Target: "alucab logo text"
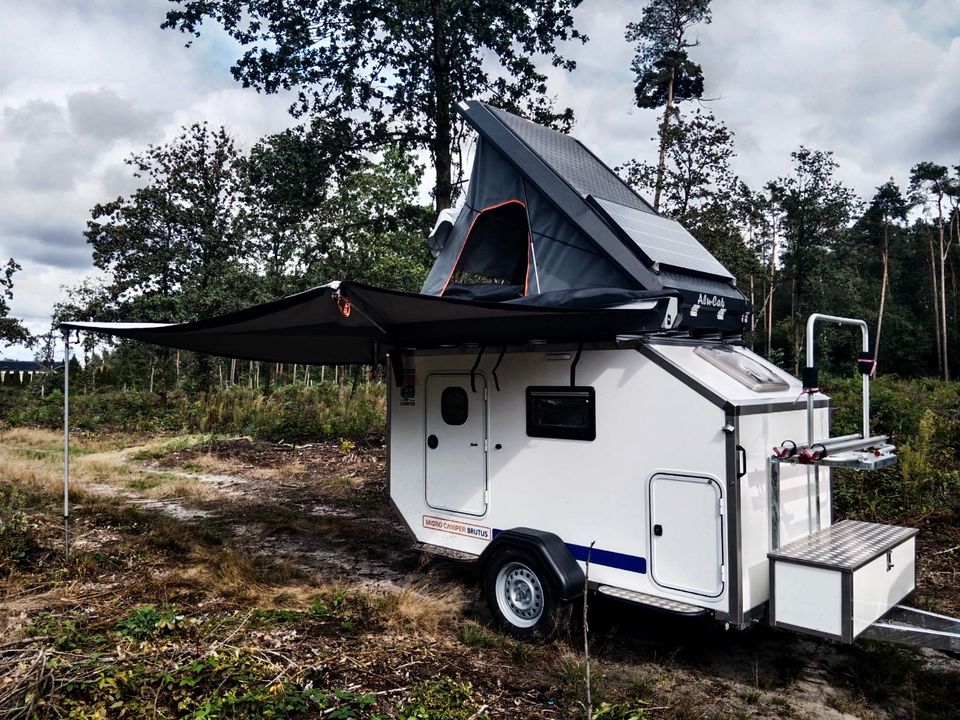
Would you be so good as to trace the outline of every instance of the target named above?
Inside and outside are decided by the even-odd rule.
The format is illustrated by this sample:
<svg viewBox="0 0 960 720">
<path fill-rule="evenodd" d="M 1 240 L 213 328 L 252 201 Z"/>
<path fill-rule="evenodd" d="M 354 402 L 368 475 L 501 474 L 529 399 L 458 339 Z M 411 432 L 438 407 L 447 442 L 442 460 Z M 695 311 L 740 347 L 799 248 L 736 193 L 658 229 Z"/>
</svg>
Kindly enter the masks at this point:
<svg viewBox="0 0 960 720">
<path fill-rule="evenodd" d="M 724 298 L 714 295 L 709 297 L 701 293 L 698 297 L 697 305 L 719 308 L 725 308 L 725 302 Z"/>
</svg>

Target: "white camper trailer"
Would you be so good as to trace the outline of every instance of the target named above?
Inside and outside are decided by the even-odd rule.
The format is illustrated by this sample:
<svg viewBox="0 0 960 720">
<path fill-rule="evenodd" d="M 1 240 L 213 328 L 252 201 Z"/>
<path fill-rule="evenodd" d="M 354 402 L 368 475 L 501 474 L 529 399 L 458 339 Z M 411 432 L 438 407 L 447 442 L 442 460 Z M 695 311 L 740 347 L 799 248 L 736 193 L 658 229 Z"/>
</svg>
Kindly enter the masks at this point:
<svg viewBox="0 0 960 720">
<path fill-rule="evenodd" d="M 90 330 L 201 352 L 274 362 L 385 364 L 389 369 L 388 413 L 390 498 L 421 550 L 478 564 L 491 613 L 517 636 L 546 632 L 584 591 L 588 558 L 590 590 L 624 601 L 682 615 L 708 615 L 741 629 L 760 622 L 848 642 L 866 636 L 959 649 L 959 621 L 899 605 L 915 586 L 914 529 L 832 519 L 831 468 L 848 467 L 869 472 L 897 460 L 889 437 L 871 434 L 868 392 L 873 366 L 864 322 L 829 316 L 810 317 L 803 383 L 750 351 L 742 341 L 750 310 L 731 273 L 677 223 L 662 217 L 590 152 L 571 138 L 475 101 L 457 107 L 478 136 L 470 184 L 461 209 L 443 214 L 428 242 L 437 257 L 421 293 L 401 293 L 344 281 L 217 318 L 174 326 L 68 322 L 63 330 Z M 855 436 L 831 437 L 829 399 L 817 390 L 814 341 L 816 321 L 858 325 L 862 332 L 863 428 Z"/>
</svg>

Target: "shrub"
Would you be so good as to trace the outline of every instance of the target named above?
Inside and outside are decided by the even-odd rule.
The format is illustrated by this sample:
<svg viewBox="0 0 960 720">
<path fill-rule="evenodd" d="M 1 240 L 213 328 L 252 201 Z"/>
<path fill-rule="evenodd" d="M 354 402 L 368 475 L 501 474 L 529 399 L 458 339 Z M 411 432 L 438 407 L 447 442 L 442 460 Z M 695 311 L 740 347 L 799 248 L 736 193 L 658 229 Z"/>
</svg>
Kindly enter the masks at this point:
<svg viewBox="0 0 960 720">
<path fill-rule="evenodd" d="M 0 577 L 8 576 L 12 571 L 26 562 L 31 549 L 35 545 L 33 535 L 34 529 L 27 515 L 20 506 L 20 498 L 12 487 L 0 483 Z"/>
<path fill-rule="evenodd" d="M 308 386 L 292 385 L 278 387 L 267 395 L 246 387 L 233 386 L 207 394 L 191 394 L 181 391 L 163 397 L 143 390 L 111 390 L 71 395 L 71 425 L 80 430 L 135 432 L 181 431 L 243 435 L 270 440 L 299 441 L 326 439 L 353 441 L 382 434 L 385 420 L 384 387 L 374 384 L 363 384 L 354 389 L 329 383 Z M 0 421 L 15 425 L 36 425 L 44 427 L 59 427 L 62 422 L 63 397 L 61 391 L 53 391 L 45 397 L 18 390 L 17 402 L 6 389 L 0 388 Z"/>
</svg>

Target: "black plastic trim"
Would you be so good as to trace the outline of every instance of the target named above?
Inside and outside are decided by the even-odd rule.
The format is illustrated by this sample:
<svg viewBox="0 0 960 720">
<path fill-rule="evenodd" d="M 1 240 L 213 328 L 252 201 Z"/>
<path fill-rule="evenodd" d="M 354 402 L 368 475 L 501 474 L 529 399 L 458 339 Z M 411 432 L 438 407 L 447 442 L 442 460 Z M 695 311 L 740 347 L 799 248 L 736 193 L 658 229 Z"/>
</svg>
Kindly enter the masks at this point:
<svg viewBox="0 0 960 720">
<path fill-rule="evenodd" d="M 485 549 L 480 557 L 481 573 L 485 572 L 487 565 L 496 555 L 499 549 L 505 547 L 515 547 L 525 552 L 535 554 L 544 564 L 556 582 L 558 594 L 562 601 L 567 602 L 582 596 L 585 579 L 583 571 L 561 538 L 554 533 L 522 527 L 501 531 Z"/>
</svg>

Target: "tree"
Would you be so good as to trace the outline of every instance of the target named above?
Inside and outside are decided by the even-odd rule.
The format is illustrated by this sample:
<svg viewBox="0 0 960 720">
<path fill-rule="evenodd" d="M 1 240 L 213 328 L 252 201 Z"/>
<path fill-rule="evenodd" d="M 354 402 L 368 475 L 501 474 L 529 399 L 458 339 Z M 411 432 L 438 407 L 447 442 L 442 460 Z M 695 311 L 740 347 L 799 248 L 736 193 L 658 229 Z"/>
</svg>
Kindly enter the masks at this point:
<svg viewBox="0 0 960 720">
<path fill-rule="evenodd" d="M 30 339 L 30 334 L 22 322 L 14 318 L 9 317 L 9 302 L 13 296 L 13 275 L 22 268 L 11 257 L 0 273 L 0 343 L 6 344 L 29 343 Z"/>
<path fill-rule="evenodd" d="M 244 256 L 246 215 L 242 201 L 243 178 L 236 144 L 224 128 L 212 130 L 205 124 L 193 124 L 167 145 L 153 146 L 127 161 L 143 184 L 129 197 L 94 206 L 85 235 L 92 248 L 95 267 L 110 274 L 110 281 L 103 291 L 110 300 L 95 307 L 99 314 L 116 314 L 147 321 L 188 321 L 229 311 L 248 303 L 251 286 L 237 259 Z M 199 355 L 195 375 L 202 387 L 208 382 L 209 360 Z M 165 349 L 156 351 L 163 375 L 170 355 Z"/>
<path fill-rule="evenodd" d="M 735 155 L 733 134 L 722 121 L 717 120 L 709 111 L 699 109 L 690 114 L 677 113 L 674 124 L 664 131 L 661 144 L 663 151 L 660 166 L 644 161 L 631 160 L 619 169 L 626 177 L 627 182 L 642 192 L 656 189 L 659 182 L 661 195 L 660 208 L 663 213 L 683 223 L 692 209 L 733 188 L 737 184 L 729 163 Z"/>
<path fill-rule="evenodd" d="M 309 114 L 340 129 L 353 146 L 378 147 L 391 141 L 428 149 L 435 169 L 434 197 L 437 210 L 451 206 L 455 188 L 453 180 L 454 151 L 459 143 L 454 102 L 475 97 L 490 98 L 507 110 L 524 110 L 538 120 L 570 125 L 572 111 L 554 112 L 546 91 L 547 76 L 536 67 L 534 56 L 545 55 L 553 66 L 571 70 L 575 64 L 558 53 L 558 41 L 585 39 L 574 27 L 572 13 L 582 0 L 402 0 L 390 3 L 353 0 L 174 0 L 179 7 L 168 12 L 163 26 L 198 36 L 204 20 L 214 20 L 245 49 L 231 70 L 241 84 L 269 93 L 295 89 L 299 97 L 290 110 L 297 116 Z"/>
<path fill-rule="evenodd" d="M 130 196 L 95 206 L 84 234 L 93 249 L 94 265 L 112 278 L 106 291 L 116 299 L 114 309 L 122 307 L 126 316 L 147 320 L 191 320 L 236 308 L 243 301 L 228 291 L 235 278 L 235 260 L 244 255 L 245 215 L 242 199 L 243 182 L 236 145 L 224 128 L 212 130 L 204 123 L 185 127 L 179 136 L 166 145 L 150 146 L 145 152 L 133 155 L 128 162 L 143 185 Z"/>
<path fill-rule="evenodd" d="M 808 309 L 808 297 L 821 277 L 821 267 L 826 263 L 838 264 L 827 255 L 843 238 L 853 213 L 857 210 L 859 202 L 853 192 L 834 177 L 837 166 L 830 152 L 812 150 L 802 147 L 792 153 L 793 173 L 768 185 L 772 198 L 782 215 L 782 230 L 785 247 L 783 261 L 791 281 L 789 312 L 795 375 L 799 373 L 801 349 L 801 318 Z M 824 285 L 821 281 L 819 287 L 822 293 Z"/>
<path fill-rule="evenodd" d="M 244 192 L 250 221 L 248 225 L 248 260 L 262 280 L 258 285 L 261 292 L 257 300 L 274 299 L 298 288 L 293 287 L 303 273 L 304 256 L 311 252 L 313 238 L 311 229 L 327 209 L 327 205 L 336 194 L 339 180 L 352 172 L 362 161 L 356 153 L 339 153 L 339 143 L 313 129 L 300 128 L 287 130 L 260 140 L 242 162 L 246 182 Z"/>
<path fill-rule="evenodd" d="M 898 186 L 892 178 L 879 187 L 860 223 L 866 232 L 868 243 L 879 245 L 882 267 L 882 273 L 880 285 L 880 295 L 875 338 L 874 358 L 879 359 L 880 341 L 890 274 L 890 242 L 891 226 L 897 222 L 905 220 L 908 206 Z"/>
<path fill-rule="evenodd" d="M 953 237 L 945 238 L 944 225 L 944 200 L 954 189 L 946 167 L 930 162 L 920 162 L 911 169 L 910 193 L 912 198 L 916 204 L 928 205 L 932 202 L 936 208 L 939 249 L 934 259 L 934 251 L 931 238 L 930 246 L 934 291 L 935 297 L 939 286 L 939 293 L 935 309 L 938 318 L 937 327 L 938 347 L 940 351 L 939 363 L 945 380 L 950 380 L 950 372 L 948 356 L 947 314 L 946 307 L 946 263 Z M 939 279 L 937 275 L 937 266 L 939 270 Z"/>
<path fill-rule="evenodd" d="M 418 204 L 417 197 L 423 170 L 408 153 L 392 148 L 379 162 L 368 158 L 339 180 L 335 191 L 317 214 L 311 230 L 311 240 L 304 258 L 306 276 L 314 283 L 328 282 L 331 278 L 359 281 L 384 287 L 414 292 L 419 291 L 431 265 L 432 259 L 424 239 L 430 224 L 430 209 Z"/>
<path fill-rule="evenodd" d="M 659 210 L 664 180 L 665 158 L 669 141 L 669 131 L 675 103 L 702 97 L 703 91 L 702 67 L 688 58 L 688 49 L 697 45 L 698 41 L 689 39 L 688 32 L 695 24 L 711 22 L 710 0 L 653 0 L 644 8 L 640 21 L 627 25 L 626 36 L 627 42 L 638 43 L 631 67 L 636 74 L 635 103 L 642 109 L 665 108 L 659 129 L 660 141 L 659 155 L 654 184 L 654 209 Z"/>
<path fill-rule="evenodd" d="M 682 224 L 715 255 L 738 278 L 745 279 L 757 273 L 758 265 L 741 232 L 737 197 L 741 187 L 731 169 L 730 162 L 734 156 L 733 133 L 708 111 L 698 110 L 686 115 L 677 112 L 675 123 L 666 131 L 664 161 L 661 176 L 658 167 L 645 161 L 631 160 L 619 169 L 626 177 L 627 182 L 642 192 L 654 189 L 658 178 L 662 177 L 661 212 Z"/>
</svg>

